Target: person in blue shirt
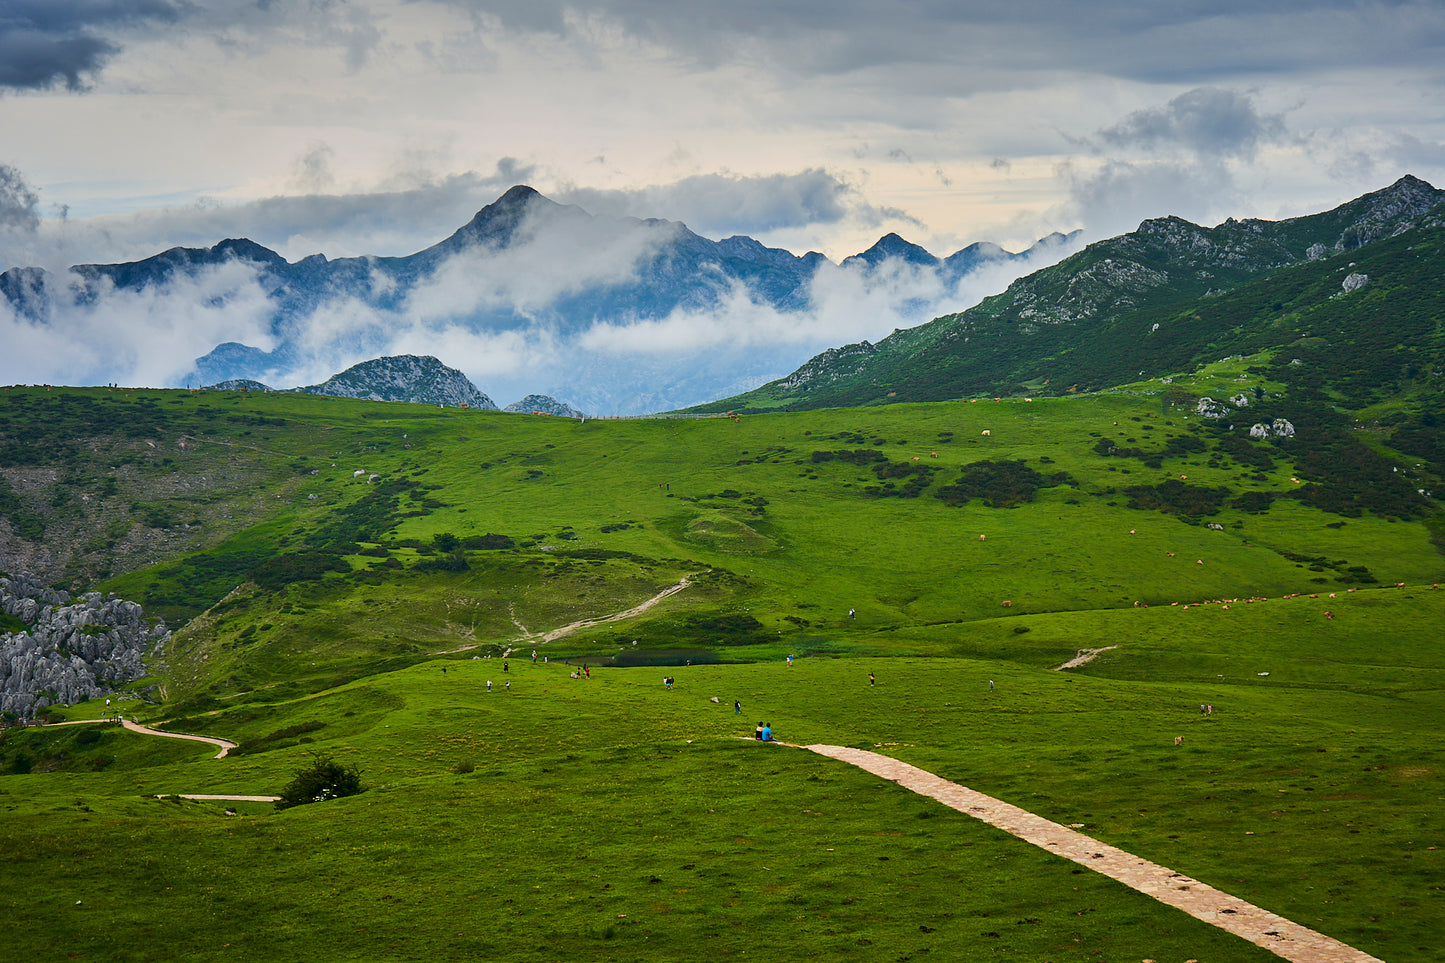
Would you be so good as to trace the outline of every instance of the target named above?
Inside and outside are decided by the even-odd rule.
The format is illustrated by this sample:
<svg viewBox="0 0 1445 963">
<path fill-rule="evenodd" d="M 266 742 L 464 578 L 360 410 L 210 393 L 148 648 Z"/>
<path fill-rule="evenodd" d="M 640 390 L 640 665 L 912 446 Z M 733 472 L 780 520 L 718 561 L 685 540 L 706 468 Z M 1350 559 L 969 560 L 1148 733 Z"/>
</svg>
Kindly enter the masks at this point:
<svg viewBox="0 0 1445 963">
<path fill-rule="evenodd" d="M 770 724 L 765 724 L 761 732 L 760 739 L 763 741 L 774 741 Z"/>
</svg>

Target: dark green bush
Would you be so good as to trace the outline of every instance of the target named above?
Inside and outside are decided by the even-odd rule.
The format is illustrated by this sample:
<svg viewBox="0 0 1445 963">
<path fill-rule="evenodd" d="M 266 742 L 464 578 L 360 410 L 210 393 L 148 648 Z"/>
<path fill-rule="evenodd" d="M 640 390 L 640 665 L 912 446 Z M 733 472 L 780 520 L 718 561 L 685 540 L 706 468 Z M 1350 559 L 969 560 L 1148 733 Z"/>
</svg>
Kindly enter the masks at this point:
<svg viewBox="0 0 1445 963">
<path fill-rule="evenodd" d="M 358 794 L 363 790 L 360 780 L 360 770 L 337 763 L 329 755 L 315 754 L 311 763 L 297 770 L 292 781 L 283 789 L 280 797 L 275 804 L 278 810 L 300 805 Z"/>
</svg>

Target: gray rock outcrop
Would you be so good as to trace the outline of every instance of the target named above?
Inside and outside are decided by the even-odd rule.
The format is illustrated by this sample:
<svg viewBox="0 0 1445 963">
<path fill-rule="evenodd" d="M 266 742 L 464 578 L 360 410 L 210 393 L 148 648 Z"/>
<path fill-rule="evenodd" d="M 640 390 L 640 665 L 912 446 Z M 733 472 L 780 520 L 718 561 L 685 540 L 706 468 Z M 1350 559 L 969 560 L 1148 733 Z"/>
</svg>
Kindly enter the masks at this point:
<svg viewBox="0 0 1445 963">
<path fill-rule="evenodd" d="M 138 603 L 94 592 L 74 599 L 66 592 L 52 590 L 30 576 L 0 577 L 0 611 L 28 624 L 28 629 L 14 633 L 0 633 L 0 712 L 29 722 L 50 705 L 69 704 L 104 695 L 145 674 L 143 657 L 159 653 L 171 634 L 162 621 L 150 625 Z"/>
</svg>

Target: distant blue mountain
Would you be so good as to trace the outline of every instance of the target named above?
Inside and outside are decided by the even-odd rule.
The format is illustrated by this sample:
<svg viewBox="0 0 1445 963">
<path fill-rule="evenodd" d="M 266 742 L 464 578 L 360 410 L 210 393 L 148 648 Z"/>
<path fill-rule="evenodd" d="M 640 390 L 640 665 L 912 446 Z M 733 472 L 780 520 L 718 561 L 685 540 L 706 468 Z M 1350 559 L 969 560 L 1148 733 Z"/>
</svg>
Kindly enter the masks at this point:
<svg viewBox="0 0 1445 963">
<path fill-rule="evenodd" d="M 704 333 L 742 309 L 772 326 L 806 323 L 820 269 L 839 269 L 819 253 L 796 255 L 740 235 L 713 242 L 676 222 L 593 216 L 580 208 L 551 201 L 529 187 L 516 185 L 441 242 L 406 257 L 327 258 L 319 253 L 293 262 L 248 239 L 227 239 L 207 249 L 176 248 L 130 263 L 78 265 L 61 278 L 35 268 L 14 268 L 0 275 L 0 292 L 19 314 L 41 325 L 76 304 L 97 309 L 118 292 L 151 292 L 155 311 L 170 311 L 179 325 L 198 314 L 265 305 L 265 337 L 235 337 L 215 344 L 178 383 L 208 384 L 236 380 L 293 385 L 318 368 L 335 371 L 362 359 L 423 352 L 447 356 L 447 344 L 465 340 L 472 355 L 481 347 L 518 360 L 509 373 L 483 378 L 492 394 L 547 394 L 573 398 L 591 412 L 628 414 L 675 408 L 747 390 L 789 370 L 834 339 L 823 330 L 763 339 L 741 333 L 735 344 Z M 990 244 L 973 244 L 943 260 L 891 233 L 840 267 L 867 272 L 896 259 L 952 285 L 983 263 L 1023 258 Z M 904 295 L 897 302 L 926 320 L 937 305 Z"/>
</svg>

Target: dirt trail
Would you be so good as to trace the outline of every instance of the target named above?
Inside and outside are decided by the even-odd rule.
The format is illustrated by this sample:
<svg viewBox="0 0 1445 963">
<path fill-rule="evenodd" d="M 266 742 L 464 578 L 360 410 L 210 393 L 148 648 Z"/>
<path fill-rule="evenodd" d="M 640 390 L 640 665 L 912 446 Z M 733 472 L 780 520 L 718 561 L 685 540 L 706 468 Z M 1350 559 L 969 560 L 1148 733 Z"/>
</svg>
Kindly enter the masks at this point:
<svg viewBox="0 0 1445 963">
<path fill-rule="evenodd" d="M 175 738 L 201 742 L 217 746 L 219 750 L 214 759 L 225 758 L 230 750 L 237 748 L 237 744 L 221 738 L 179 733 L 168 732 L 147 727 L 121 718 L 121 724 L 125 729 L 141 734 L 160 737 Z M 266 802 L 274 802 L 281 797 L 266 795 L 200 794 L 183 794 L 176 794 L 181 798 L 197 800 Z M 106 720 L 74 720 L 49 725 L 113 724 Z"/>
<path fill-rule="evenodd" d="M 1079 649 L 1074 658 L 1056 667 L 1055 671 L 1077 668 L 1091 661 L 1101 653 L 1118 648 L 1118 644 L 1103 647 Z"/>
<path fill-rule="evenodd" d="M 1379 959 L 1176 872 L 1100 842 L 1061 825 L 892 758 L 864 750 L 814 744 L 803 748 L 856 766 L 997 827 L 1025 841 L 1115 879 L 1136 890 L 1256 944 L 1293 963 L 1382 963 Z"/>
<path fill-rule="evenodd" d="M 625 611 L 604 616 L 580 620 L 549 631 L 541 635 L 531 634 L 515 641 L 522 643 L 544 644 L 567 636 L 578 630 L 605 623 L 633 618 L 647 611 L 664 599 L 681 591 L 691 584 L 689 578 L 684 578 L 677 583 L 664 589 L 653 597 Z M 504 658 L 510 656 L 516 650 L 510 646 L 503 653 Z M 513 621 L 521 627 L 514 617 Z"/>
</svg>

